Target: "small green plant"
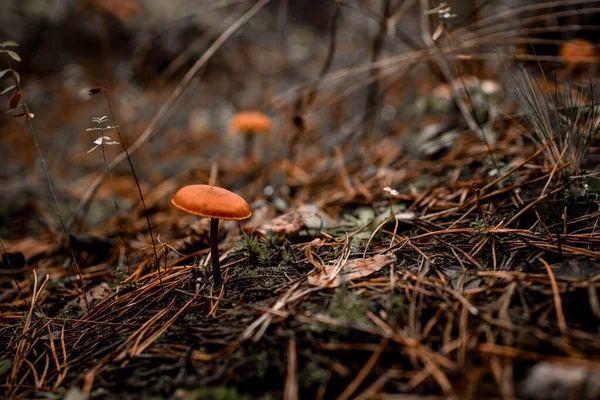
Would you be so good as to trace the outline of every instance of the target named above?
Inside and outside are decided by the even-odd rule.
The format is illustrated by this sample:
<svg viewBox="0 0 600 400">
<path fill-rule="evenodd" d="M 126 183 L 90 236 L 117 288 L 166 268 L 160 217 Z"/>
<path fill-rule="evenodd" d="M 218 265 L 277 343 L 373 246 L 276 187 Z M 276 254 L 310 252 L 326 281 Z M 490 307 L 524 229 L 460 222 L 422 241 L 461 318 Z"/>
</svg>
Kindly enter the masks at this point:
<svg viewBox="0 0 600 400">
<path fill-rule="evenodd" d="M 126 239 L 125 226 L 121 212 L 120 212 L 116 197 L 116 191 L 112 173 L 109 167 L 106 155 L 105 145 L 116 145 L 120 142 L 114 141 L 109 137 L 105 135 L 106 132 L 117 128 L 117 126 L 111 126 L 107 116 L 101 117 L 92 117 L 92 123 L 96 125 L 85 130 L 99 133 L 100 136 L 94 140 L 95 146 L 88 150 L 87 153 L 91 153 L 99 147 L 101 148 L 103 160 L 111 185 L 113 191 L 115 211 L 119 221 L 121 238 L 125 251 L 125 257 L 128 270 L 128 274 L 130 274 L 130 264 L 129 259 L 128 244 Z"/>
<path fill-rule="evenodd" d="M 244 233 L 240 236 L 240 240 L 235 250 L 248 257 L 250 261 L 256 263 L 260 267 L 272 267 L 278 264 L 283 259 L 284 249 L 285 249 L 285 256 L 288 258 L 294 255 L 290 254 L 291 249 L 279 246 L 277 237 L 272 232 L 268 232 L 262 237 L 258 237 L 255 235 Z"/>
<path fill-rule="evenodd" d="M 118 265 L 115 269 L 112 274 L 116 279 L 120 281 L 123 281 L 130 275 L 129 266 Z"/>
<path fill-rule="evenodd" d="M 269 231 L 262 239 L 261 242 L 260 250 L 257 256 L 257 260 L 259 265 L 267 267 L 272 266 L 276 263 L 277 254 L 278 250 L 276 243 L 276 239 L 272 232 Z"/>
<path fill-rule="evenodd" d="M 241 232 L 243 233 L 239 236 L 239 240 L 235 248 L 235 251 L 240 253 L 251 258 L 256 258 L 256 257 L 260 251 L 260 245 L 257 235 L 249 234 L 245 232 Z"/>
<path fill-rule="evenodd" d="M 361 231 L 353 235 L 353 238 L 363 239 L 365 240 L 370 238 L 377 227 L 381 222 L 390 216 L 389 208 L 379 215 L 377 215 L 374 209 L 369 207 L 361 207 L 356 211 L 356 215 L 348 214 L 344 215 L 345 224 L 341 226 L 331 229 L 327 232 L 335 236 L 344 235 L 346 232 L 359 230 Z M 373 238 L 374 241 L 379 242 L 382 238 L 382 233 L 380 229 Z"/>
<path fill-rule="evenodd" d="M 67 305 L 59 310 L 58 317 L 64 322 L 69 322 L 69 320 L 72 316 L 72 308 Z"/>
<path fill-rule="evenodd" d="M 109 136 L 105 136 L 105 132 L 112 130 L 117 128 L 117 126 L 112 126 L 108 124 L 109 120 L 107 116 L 101 117 L 92 117 L 92 123 L 97 125 L 90 128 L 87 128 L 86 131 L 92 131 L 97 132 L 101 135 L 93 141 L 95 146 L 86 152 L 90 153 L 101 146 L 104 159 L 109 175 L 112 180 L 112 174 L 110 174 L 110 170 L 107 163 L 105 153 L 104 145 L 115 145 L 120 143 L 112 140 Z"/>
<path fill-rule="evenodd" d="M 367 241 L 367 240 L 362 238 L 355 235 L 356 236 L 353 236 L 350 242 L 351 251 L 356 253 L 361 252 L 362 252 L 366 249 Z"/>
<path fill-rule="evenodd" d="M 296 261 L 291 245 L 287 239 L 286 239 L 282 247 L 281 252 L 281 260 L 280 264 L 285 265 L 293 265 Z"/>
<path fill-rule="evenodd" d="M 114 129 L 119 137 L 120 142 L 114 142 L 110 144 L 120 143 L 129 165 L 131 173 L 134 179 L 142 205 L 151 241 L 155 259 L 155 266 L 158 274 L 161 290 L 163 290 L 163 285 L 156 245 L 149 215 L 143 194 L 135 168 L 128 149 L 125 143 L 118 124 L 113 126 L 95 127 L 101 129 L 104 134 L 104 130 Z M 89 95 L 92 96 L 101 93 L 105 96 L 112 120 L 116 122 L 109 94 L 103 87 L 95 87 L 89 90 Z M 90 198 L 87 198 L 81 201 L 74 215 L 69 222 L 69 225 L 73 225 L 84 209 Z M 96 121 L 98 125 L 108 122 L 107 117 L 102 117 Z M 99 145 L 108 144 L 104 141 L 108 139 L 102 134 Z M 107 171 L 110 172 L 110 166 L 106 164 Z"/>
<path fill-rule="evenodd" d="M 475 221 L 470 222 L 470 231 L 471 235 L 483 235 L 487 234 L 486 225 L 485 221 L 480 219 L 476 219 Z"/>
</svg>

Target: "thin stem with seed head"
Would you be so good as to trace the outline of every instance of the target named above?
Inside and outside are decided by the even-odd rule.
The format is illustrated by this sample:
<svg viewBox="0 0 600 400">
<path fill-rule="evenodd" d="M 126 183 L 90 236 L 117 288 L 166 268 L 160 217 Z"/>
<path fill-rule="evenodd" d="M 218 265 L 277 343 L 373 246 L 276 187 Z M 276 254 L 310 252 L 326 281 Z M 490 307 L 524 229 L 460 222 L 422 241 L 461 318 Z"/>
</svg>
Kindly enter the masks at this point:
<svg viewBox="0 0 600 400">
<path fill-rule="evenodd" d="M 161 289 L 163 290 L 162 274 L 161 274 L 159 261 L 155 242 L 151 224 L 143 194 L 140 186 L 138 177 L 134 167 L 127 147 L 125 143 L 118 124 L 115 118 L 110 98 L 108 92 L 103 88 L 99 88 L 104 94 L 107 100 L 109 111 L 121 144 L 125 153 L 133 176 L 135 181 L 143 208 L 151 240 L 154 253 L 156 269 L 158 273 Z M 107 166 L 107 171 L 111 171 L 108 165 Z"/>
</svg>

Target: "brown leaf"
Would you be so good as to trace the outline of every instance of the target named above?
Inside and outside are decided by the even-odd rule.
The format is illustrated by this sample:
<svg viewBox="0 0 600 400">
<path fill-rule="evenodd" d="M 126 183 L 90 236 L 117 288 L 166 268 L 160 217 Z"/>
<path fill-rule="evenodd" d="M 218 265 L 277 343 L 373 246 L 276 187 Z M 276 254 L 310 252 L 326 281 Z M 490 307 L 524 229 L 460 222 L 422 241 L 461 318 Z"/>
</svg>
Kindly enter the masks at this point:
<svg viewBox="0 0 600 400">
<path fill-rule="evenodd" d="M 92 307 L 97 304 L 104 300 L 113 294 L 113 292 L 107 284 L 103 282 L 87 291 L 85 295 L 87 299 L 87 304 L 85 299 L 81 296 L 78 296 L 72 300 L 67 304 L 66 308 L 76 312 L 77 315 L 85 314 L 88 311 L 87 306 L 88 304 Z"/>
<path fill-rule="evenodd" d="M 3 241 L 8 253 L 22 253 L 26 261 L 38 256 L 49 253 L 53 249 L 56 247 L 56 243 L 49 241 L 44 241 L 33 238 L 22 238 L 24 239 L 14 240 L 3 239 Z"/>
<path fill-rule="evenodd" d="M 296 235 L 302 228 L 313 229 L 324 229 L 335 225 L 331 218 L 316 206 L 312 205 L 303 205 L 297 209 L 281 215 L 269 221 L 262 223 L 256 230 L 257 233 L 263 235 L 270 231 L 281 236 L 287 235 L 292 236 Z"/>
<path fill-rule="evenodd" d="M 292 236 L 299 232 L 303 227 L 305 223 L 305 219 L 303 214 L 297 211 L 292 211 L 287 213 L 286 213 L 279 216 L 270 221 L 265 222 L 258 227 L 257 232 L 263 235 L 270 231 L 278 235 L 283 236 L 285 235 Z"/>
<path fill-rule="evenodd" d="M 12 109 L 16 108 L 19 103 L 21 98 L 21 94 L 20 91 L 16 90 L 15 90 L 10 100 L 9 105 L 10 109 Z"/>
<path fill-rule="evenodd" d="M 364 259 L 355 259 L 347 261 L 336 274 L 336 263 L 325 265 L 325 272 L 308 277 L 308 283 L 315 286 L 320 286 L 324 288 L 334 288 L 338 286 L 343 282 L 358 279 L 369 275 L 380 270 L 385 266 L 395 261 L 396 257 L 392 254 L 382 254 Z"/>
</svg>

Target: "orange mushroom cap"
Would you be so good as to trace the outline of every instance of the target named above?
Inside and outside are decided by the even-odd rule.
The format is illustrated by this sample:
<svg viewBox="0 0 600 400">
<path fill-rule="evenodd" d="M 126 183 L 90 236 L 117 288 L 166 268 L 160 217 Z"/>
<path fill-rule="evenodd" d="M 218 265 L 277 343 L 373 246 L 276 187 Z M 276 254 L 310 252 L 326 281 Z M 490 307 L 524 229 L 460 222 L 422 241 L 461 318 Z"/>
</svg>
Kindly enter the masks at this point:
<svg viewBox="0 0 600 400">
<path fill-rule="evenodd" d="M 573 65 L 592 60 L 596 57 L 596 49 L 593 43 L 592 43 L 587 40 L 578 38 L 569 41 L 562 45 L 559 54 L 563 62 L 569 64 Z"/>
<path fill-rule="evenodd" d="M 228 190 L 218 187 L 209 185 L 197 184 L 184 187 L 177 192 L 172 200 L 172 204 L 176 207 L 191 214 L 213 218 L 232 220 L 242 220 L 251 216 L 251 211 L 247 202 L 240 196 Z"/>
<path fill-rule="evenodd" d="M 142 10 L 137 0 L 79 0 L 79 6 L 89 10 L 118 18 L 123 22 L 127 22 L 140 14 Z"/>
<path fill-rule="evenodd" d="M 246 111 L 235 114 L 231 121 L 230 128 L 231 131 L 251 134 L 262 132 L 267 133 L 271 131 L 272 126 L 271 119 L 266 115 L 257 111 Z"/>
</svg>

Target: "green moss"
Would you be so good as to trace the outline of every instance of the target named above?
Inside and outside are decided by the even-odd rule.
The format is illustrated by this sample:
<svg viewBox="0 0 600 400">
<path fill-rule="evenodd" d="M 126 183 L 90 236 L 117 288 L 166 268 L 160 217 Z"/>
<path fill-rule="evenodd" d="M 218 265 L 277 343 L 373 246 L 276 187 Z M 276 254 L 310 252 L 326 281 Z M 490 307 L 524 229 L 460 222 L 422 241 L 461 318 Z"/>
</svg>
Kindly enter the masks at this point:
<svg viewBox="0 0 600 400">
<path fill-rule="evenodd" d="M 349 323 L 369 324 L 371 322 L 366 315 L 366 311 L 368 310 L 368 305 L 366 301 L 358 297 L 355 293 L 348 289 L 346 285 L 344 284 L 338 287 L 333 297 L 329 307 L 328 314 L 331 318 Z"/>
<path fill-rule="evenodd" d="M 350 244 L 352 251 L 357 252 L 363 252 L 365 249 L 368 242 L 368 240 L 355 236 L 352 237 Z M 332 256 L 331 258 L 336 258 Z"/>
<path fill-rule="evenodd" d="M 404 314 L 406 309 L 403 295 L 397 295 L 392 298 L 391 303 L 389 314 L 389 319 L 392 321 L 399 321 Z"/>
<path fill-rule="evenodd" d="M 303 388 L 309 388 L 320 385 L 327 377 L 329 375 L 329 371 L 321 366 L 314 362 L 310 362 L 308 366 L 302 370 L 299 376 L 299 385 Z"/>
<path fill-rule="evenodd" d="M 254 235 L 250 235 L 243 233 L 240 237 L 236 248 L 236 252 L 248 257 L 252 263 L 256 263 L 260 266 L 265 267 L 272 266 L 278 259 L 278 252 L 277 239 L 270 233 L 261 238 Z"/>
</svg>

